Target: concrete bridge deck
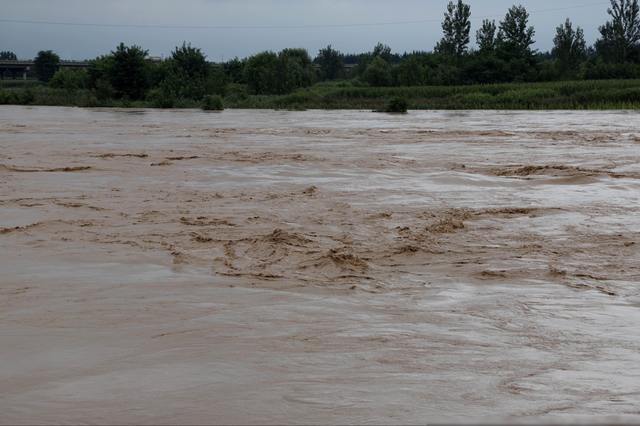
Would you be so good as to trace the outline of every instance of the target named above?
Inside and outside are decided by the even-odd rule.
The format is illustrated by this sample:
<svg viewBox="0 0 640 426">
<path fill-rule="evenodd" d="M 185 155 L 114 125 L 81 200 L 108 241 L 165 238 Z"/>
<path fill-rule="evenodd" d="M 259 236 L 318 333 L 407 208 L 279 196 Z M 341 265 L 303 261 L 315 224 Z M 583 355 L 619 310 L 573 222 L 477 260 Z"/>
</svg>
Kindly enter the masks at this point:
<svg viewBox="0 0 640 426">
<path fill-rule="evenodd" d="M 18 61 L 0 60 L 0 79 L 4 79 L 4 71 L 10 71 L 14 80 L 16 79 L 16 74 L 22 73 L 24 81 L 26 79 L 26 73 L 34 67 L 34 61 Z M 83 69 L 88 69 L 92 65 L 88 62 L 63 61 L 65 62 L 60 62 L 60 68 Z"/>
</svg>

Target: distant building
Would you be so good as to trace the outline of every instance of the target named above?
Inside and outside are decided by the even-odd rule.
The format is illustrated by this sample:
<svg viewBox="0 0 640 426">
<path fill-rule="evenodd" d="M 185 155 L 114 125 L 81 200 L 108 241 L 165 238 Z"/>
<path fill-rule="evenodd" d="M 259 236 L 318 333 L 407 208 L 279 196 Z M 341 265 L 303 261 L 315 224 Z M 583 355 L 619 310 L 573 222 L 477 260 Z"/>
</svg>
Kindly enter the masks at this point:
<svg viewBox="0 0 640 426">
<path fill-rule="evenodd" d="M 152 56 L 148 56 L 144 58 L 148 60 L 149 60 L 154 63 L 157 63 L 162 62 L 163 58 L 162 57 Z"/>
</svg>

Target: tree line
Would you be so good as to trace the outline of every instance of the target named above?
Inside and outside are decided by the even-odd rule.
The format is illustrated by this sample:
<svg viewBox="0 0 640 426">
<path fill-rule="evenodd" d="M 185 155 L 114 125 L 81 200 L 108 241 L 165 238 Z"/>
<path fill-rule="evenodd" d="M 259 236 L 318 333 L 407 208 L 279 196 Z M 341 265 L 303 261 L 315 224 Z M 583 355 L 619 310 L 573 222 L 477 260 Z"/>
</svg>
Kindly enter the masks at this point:
<svg viewBox="0 0 640 426">
<path fill-rule="evenodd" d="M 460 0 L 448 3 L 442 24 L 443 35 L 431 51 L 416 51 L 402 55 L 392 52 L 390 47 L 379 42 L 370 52 L 358 54 L 343 54 L 329 46 L 320 50 L 314 59 L 302 48 L 285 49 L 278 53 L 267 51 L 242 59 L 235 58 L 214 68 L 201 50 L 186 43 L 177 47 L 166 60 L 156 64 L 148 60 L 148 52 L 139 46 L 126 46 L 122 43 L 107 55 L 96 58 L 87 71 L 59 68 L 60 58 L 53 51 L 41 51 L 35 59 L 35 74 L 50 87 L 72 91 L 80 89 L 92 91 L 98 100 L 115 99 L 146 100 L 159 107 L 172 107 L 180 99 L 202 100 L 206 95 L 219 95 L 237 101 L 252 95 L 284 95 L 323 81 L 340 86 L 381 87 L 442 86 L 544 81 L 640 78 L 640 10 L 637 0 L 612 0 L 608 13 L 611 19 L 599 28 L 600 36 L 593 46 L 587 46 L 582 28 L 573 26 L 569 18 L 556 28 L 552 51 L 541 53 L 534 49 L 536 31 L 529 23 L 529 15 L 522 5 L 510 7 L 502 21 L 484 20 L 474 35 L 478 48 L 471 48 L 471 7 Z M 16 58 L 11 52 L 0 52 L 0 58 Z M 348 72 L 345 63 L 356 63 Z"/>
<path fill-rule="evenodd" d="M 535 29 L 529 25 L 529 15 L 522 5 L 511 7 L 501 22 L 485 19 L 474 35 L 478 49 L 471 49 L 471 7 L 460 0 L 448 4 L 442 24 L 443 36 L 430 52 L 416 52 L 405 57 L 395 66 L 391 58 L 389 47 L 380 44 L 371 52 L 359 55 L 356 67 L 351 70 L 352 77 L 357 77 L 360 82 L 370 86 L 460 85 L 569 80 L 640 78 L 640 14 L 637 0 L 610 0 L 611 6 L 608 10 L 611 19 L 599 28 L 600 36 L 593 46 L 587 46 L 582 28 L 574 26 L 568 18 L 557 27 L 552 50 L 548 52 L 539 52 L 533 48 L 535 41 Z M 329 47 L 320 51 L 317 63 L 332 65 L 322 67 L 321 78 L 333 78 L 341 55 Z"/>
</svg>

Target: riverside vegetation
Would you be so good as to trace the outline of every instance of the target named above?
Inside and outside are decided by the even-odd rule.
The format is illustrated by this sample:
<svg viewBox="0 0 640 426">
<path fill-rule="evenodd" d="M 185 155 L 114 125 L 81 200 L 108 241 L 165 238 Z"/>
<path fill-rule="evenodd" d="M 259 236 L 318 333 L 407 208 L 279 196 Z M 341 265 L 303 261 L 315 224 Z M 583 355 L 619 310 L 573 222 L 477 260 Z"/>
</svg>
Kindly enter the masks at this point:
<svg viewBox="0 0 640 426">
<path fill-rule="evenodd" d="M 406 100 L 408 109 L 530 109 L 534 110 L 553 109 L 640 109 L 640 80 L 601 80 L 589 81 L 536 83 L 520 83 L 466 86 L 400 87 L 378 88 L 315 86 L 284 95 L 251 95 L 241 98 L 231 95 L 221 98 L 224 106 L 208 107 L 205 100 L 183 99 L 175 101 L 171 107 L 214 109 L 228 108 L 301 110 L 306 109 L 373 109 L 380 110 L 388 107 L 392 97 Z M 157 102 L 148 100 L 108 99 L 99 102 L 91 90 L 76 90 L 71 92 L 47 87 L 0 90 L 0 103 L 5 104 L 94 107 L 116 107 L 135 108 L 158 107 Z"/>
<path fill-rule="evenodd" d="M 528 23 L 528 14 L 523 6 L 513 6 L 497 26 L 495 21 L 485 20 L 476 34 L 477 50 L 469 49 L 471 7 L 459 1 L 449 3 L 442 26 L 444 35 L 431 52 L 416 51 L 410 54 L 393 54 L 388 46 L 378 43 L 372 51 L 358 55 L 345 55 L 328 46 L 313 59 L 304 48 L 285 49 L 278 53 L 266 51 L 241 60 L 237 58 L 216 66 L 208 62 L 201 50 L 186 43 L 175 49 L 170 57 L 158 63 L 148 60 L 148 52 L 140 47 L 121 44 L 113 51 L 92 61 L 89 70 L 59 69 L 59 56 L 50 51 L 41 51 L 35 61 L 35 73 L 39 81 L 15 82 L 7 81 L 0 89 L 0 104 L 51 105 L 90 107 L 137 107 L 221 109 L 225 108 L 326 109 L 370 109 L 392 111 L 407 109 L 634 109 L 640 107 L 640 8 L 637 0 L 611 0 L 610 20 L 599 28 L 601 36 L 592 47 L 587 47 L 581 27 L 574 29 L 569 19 L 557 28 L 552 52 L 541 53 L 533 49 L 535 30 Z M 12 52 L 0 52 L 0 57 L 10 59 L 15 56 Z M 346 71 L 345 62 L 356 64 Z"/>
</svg>

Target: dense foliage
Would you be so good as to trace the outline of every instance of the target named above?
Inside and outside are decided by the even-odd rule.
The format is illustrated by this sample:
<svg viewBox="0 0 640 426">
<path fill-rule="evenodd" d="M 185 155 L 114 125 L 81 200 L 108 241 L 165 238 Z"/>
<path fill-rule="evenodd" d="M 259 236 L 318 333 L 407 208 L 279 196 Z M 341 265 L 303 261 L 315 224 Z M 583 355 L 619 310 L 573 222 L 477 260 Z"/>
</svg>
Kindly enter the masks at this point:
<svg viewBox="0 0 640 426">
<path fill-rule="evenodd" d="M 298 110 L 303 109 L 365 109 L 386 110 L 392 98 L 403 98 L 407 100 L 409 109 L 640 109 L 640 80 L 600 80 L 596 81 L 564 81 L 541 83 L 514 83 L 483 85 L 403 87 L 353 87 L 349 83 L 341 82 L 300 89 L 288 95 L 249 95 L 245 96 L 227 95 L 223 100 L 225 108 L 265 108 Z M 45 105 L 60 105 L 90 107 L 100 106 L 115 107 L 153 107 L 152 101 L 134 101 L 110 98 L 99 102 L 93 90 L 81 90 L 71 91 L 43 86 L 25 87 L 21 89 L 0 89 L 0 104 Z M 215 96 L 201 101 L 182 99 L 176 102 L 175 107 L 202 108 L 207 103 L 218 104 Z"/>
<path fill-rule="evenodd" d="M 355 105 L 351 100 L 345 104 L 328 99 L 336 92 L 342 95 L 357 93 L 375 97 L 376 88 L 453 87 L 534 83 L 562 81 L 640 79 L 640 8 L 637 0 L 610 0 L 609 21 L 599 27 L 600 36 L 593 46 L 587 46 L 582 29 L 567 19 L 557 27 L 551 52 L 539 52 L 534 48 L 536 31 L 529 23 L 529 15 L 524 6 L 512 6 L 500 22 L 486 19 L 475 33 L 476 49 L 470 47 L 472 9 L 462 0 L 453 0 L 447 6 L 442 24 L 443 37 L 431 50 L 399 54 L 383 43 L 377 43 L 371 51 L 357 54 L 343 54 L 330 46 L 320 49 L 314 60 L 303 48 L 285 49 L 279 52 L 264 51 L 243 59 L 235 58 L 223 64 L 210 64 L 200 49 L 185 43 L 177 47 L 165 61 L 152 62 L 142 47 L 120 45 L 113 51 L 92 61 L 89 70 L 59 69 L 59 57 L 50 51 L 41 51 L 36 59 L 36 75 L 53 90 L 64 91 L 64 103 L 88 105 L 141 105 L 165 108 L 200 106 L 220 97 L 229 107 L 265 105 L 290 108 L 305 107 L 334 107 L 338 105 Z M 549 95 L 549 91 L 535 89 L 513 102 L 504 102 L 507 98 L 480 92 L 448 102 L 447 106 L 493 107 L 567 105 L 586 107 L 602 102 L 613 102 L 610 93 L 591 93 L 584 98 Z M 32 92 L 18 96 L 20 102 L 31 99 L 36 103 L 44 91 L 23 86 Z M 417 104 L 409 94 L 411 107 L 440 106 L 440 101 Z M 616 92 L 615 102 L 636 102 L 628 94 L 623 96 Z M 0 52 L 1 57 L 15 60 L 15 55 L 10 52 Z M 314 89 L 329 91 L 319 95 Z M 16 91 L 24 85 L 13 84 Z M 541 102 L 530 101 L 536 97 Z"/>
<path fill-rule="evenodd" d="M 251 90 L 256 94 L 284 94 L 289 93 L 298 88 L 311 86 L 316 81 L 316 72 L 314 64 L 307 51 L 300 49 L 285 49 L 278 54 L 271 52 L 263 52 L 248 58 L 244 70 L 244 79 Z"/>
</svg>

